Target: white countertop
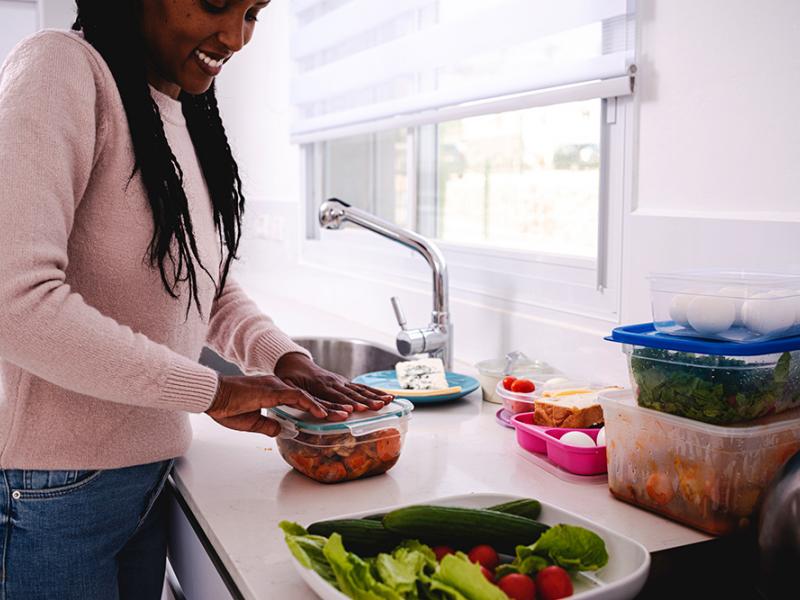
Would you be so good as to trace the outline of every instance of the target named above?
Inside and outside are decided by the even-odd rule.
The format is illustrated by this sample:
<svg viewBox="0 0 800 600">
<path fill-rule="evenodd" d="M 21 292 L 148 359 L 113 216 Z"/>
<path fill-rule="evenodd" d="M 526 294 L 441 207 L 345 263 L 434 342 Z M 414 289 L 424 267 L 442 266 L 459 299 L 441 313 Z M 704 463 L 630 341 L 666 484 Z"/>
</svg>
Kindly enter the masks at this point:
<svg viewBox="0 0 800 600">
<path fill-rule="evenodd" d="M 652 552 L 706 540 L 710 537 L 612 498 L 605 483 L 568 481 L 530 461 L 516 444 L 514 432 L 494 422 L 498 405 L 482 402 L 480 390 L 457 402 L 420 408 L 414 411 L 402 455 L 396 466 L 386 474 L 354 482 L 331 485 L 319 484 L 292 470 L 279 455 L 274 439 L 226 430 L 204 415 L 192 416 L 196 439 L 187 455 L 178 461 L 173 476 L 177 487 L 245 599 L 308 599 L 312 594 L 293 569 L 278 523 L 285 518 L 306 525 L 315 520 L 397 504 L 420 502 L 440 497 L 475 492 L 505 493 L 535 498 L 578 514 L 639 541 Z"/>
</svg>

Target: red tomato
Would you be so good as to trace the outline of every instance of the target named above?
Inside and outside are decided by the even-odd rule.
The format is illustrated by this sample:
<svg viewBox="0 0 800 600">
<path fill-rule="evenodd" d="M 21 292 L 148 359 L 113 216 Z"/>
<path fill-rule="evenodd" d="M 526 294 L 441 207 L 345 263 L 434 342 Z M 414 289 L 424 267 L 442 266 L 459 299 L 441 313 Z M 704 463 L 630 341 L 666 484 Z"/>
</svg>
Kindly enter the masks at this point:
<svg viewBox="0 0 800 600">
<path fill-rule="evenodd" d="M 499 558 L 497 553 L 490 545 L 478 545 L 471 549 L 468 555 L 470 561 L 479 564 L 487 569 L 491 570 L 492 572 L 499 563 Z"/>
<path fill-rule="evenodd" d="M 487 580 L 492 583 L 495 583 L 494 577 L 492 572 L 482 565 L 480 568 L 482 573 Z"/>
<path fill-rule="evenodd" d="M 455 554 L 453 548 L 446 546 L 436 546 L 432 548 L 432 549 L 436 557 L 436 561 L 441 561 L 444 556 L 450 554 Z"/>
<path fill-rule="evenodd" d="M 533 580 L 527 575 L 516 573 L 505 575 L 498 583 L 498 587 L 512 600 L 536 600 L 536 587 Z"/>
<path fill-rule="evenodd" d="M 539 593 L 540 600 L 555 600 L 568 597 L 573 594 L 573 588 L 571 580 L 568 574 L 563 568 L 556 566 L 550 566 L 539 571 L 536 577 L 536 587 Z"/>
<path fill-rule="evenodd" d="M 518 379 L 513 382 L 511 387 L 511 391 L 517 393 L 530 393 L 535 391 L 535 385 L 533 381 L 526 379 Z"/>
<path fill-rule="evenodd" d="M 503 387 L 507 390 L 511 390 L 512 384 L 516 381 L 516 377 L 511 376 L 507 376 L 502 380 L 502 383 Z"/>
</svg>

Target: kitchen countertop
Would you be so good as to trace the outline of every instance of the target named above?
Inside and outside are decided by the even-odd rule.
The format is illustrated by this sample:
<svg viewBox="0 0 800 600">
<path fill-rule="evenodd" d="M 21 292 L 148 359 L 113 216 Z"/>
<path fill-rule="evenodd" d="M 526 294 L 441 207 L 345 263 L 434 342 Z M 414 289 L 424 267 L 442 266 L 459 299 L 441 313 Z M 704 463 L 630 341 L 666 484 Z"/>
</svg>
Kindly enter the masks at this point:
<svg viewBox="0 0 800 600">
<path fill-rule="evenodd" d="M 307 524 L 315 520 L 402 503 L 415 503 L 440 497 L 475 492 L 491 492 L 533 497 L 583 516 L 642 543 L 651 553 L 711 539 L 706 535 L 613 499 L 605 483 L 594 478 L 590 483 L 564 479 L 534 463 L 517 447 L 514 432 L 494 422 L 498 405 L 483 402 L 479 390 L 464 398 L 447 404 L 417 408 L 412 415 L 402 455 L 396 466 L 384 475 L 336 485 L 319 484 L 292 470 L 282 459 L 272 438 L 226 430 L 204 415 L 192 415 L 195 441 L 186 456 L 178 461 L 173 475 L 175 486 L 245 599 L 279 598 L 286 600 L 309 598 L 312 594 L 290 565 L 290 556 L 277 525 L 283 518 Z"/>
</svg>

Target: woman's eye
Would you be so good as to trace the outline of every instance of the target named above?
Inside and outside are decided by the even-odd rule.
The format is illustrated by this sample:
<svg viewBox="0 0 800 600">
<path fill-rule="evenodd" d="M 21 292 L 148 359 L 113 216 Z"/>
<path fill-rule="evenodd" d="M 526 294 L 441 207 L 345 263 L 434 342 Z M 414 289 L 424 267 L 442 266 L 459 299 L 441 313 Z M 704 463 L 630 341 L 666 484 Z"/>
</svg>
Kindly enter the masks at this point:
<svg viewBox="0 0 800 600">
<path fill-rule="evenodd" d="M 214 2 L 210 0 L 202 0 L 202 4 L 207 11 L 213 13 L 219 13 L 225 10 L 226 6 L 224 1 L 218 1 Z"/>
</svg>

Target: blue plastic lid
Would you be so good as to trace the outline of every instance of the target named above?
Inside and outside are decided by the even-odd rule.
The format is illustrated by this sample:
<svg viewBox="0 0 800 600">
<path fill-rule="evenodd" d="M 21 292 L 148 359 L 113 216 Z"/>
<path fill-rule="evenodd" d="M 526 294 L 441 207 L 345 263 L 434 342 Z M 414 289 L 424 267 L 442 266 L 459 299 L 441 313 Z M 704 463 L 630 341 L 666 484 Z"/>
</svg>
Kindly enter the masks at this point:
<svg viewBox="0 0 800 600">
<path fill-rule="evenodd" d="M 278 421 L 282 428 L 280 437 L 294 437 L 300 432 L 309 433 L 318 435 L 350 433 L 355 437 L 390 427 L 392 423 L 410 414 L 414 407 L 412 403 L 402 398 L 397 398 L 390 403 L 377 411 L 368 411 L 353 413 L 346 421 L 336 422 L 330 422 L 312 416 L 308 413 L 291 407 L 283 406 L 268 409 L 268 416 Z"/>
<path fill-rule="evenodd" d="M 610 341 L 620 343 L 654 348 L 720 356 L 752 356 L 779 353 L 796 350 L 800 350 L 800 335 L 773 340 L 750 342 L 735 342 L 708 340 L 696 338 L 674 336 L 657 332 L 653 323 L 647 323 L 623 326 L 614 329 L 611 335 L 603 339 Z"/>
</svg>

